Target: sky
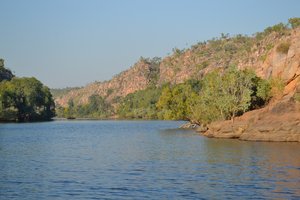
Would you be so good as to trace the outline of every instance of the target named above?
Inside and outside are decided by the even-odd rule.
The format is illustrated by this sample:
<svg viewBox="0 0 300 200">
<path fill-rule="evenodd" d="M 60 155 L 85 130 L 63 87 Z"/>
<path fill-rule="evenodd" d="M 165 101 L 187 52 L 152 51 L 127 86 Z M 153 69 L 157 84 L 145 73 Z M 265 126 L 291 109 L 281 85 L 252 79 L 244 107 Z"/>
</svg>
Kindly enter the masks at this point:
<svg viewBox="0 0 300 200">
<path fill-rule="evenodd" d="M 10 69 L 18 76 L 35 77 L 51 88 L 59 88 L 79 86 L 83 86 L 91 82 L 108 80 L 120 72 L 129 68 L 141 57 L 163 57 L 169 55 L 173 48 L 183 49 L 202 41 L 217 37 L 222 33 L 251 35 L 257 32 L 262 31 L 267 27 L 282 22 L 286 23 L 290 17 L 300 17 L 300 0 L 177 0 L 28 0 L 24 1 L 16 0 L 0 0 L 0 58 L 5 59 L 5 66 Z"/>
</svg>

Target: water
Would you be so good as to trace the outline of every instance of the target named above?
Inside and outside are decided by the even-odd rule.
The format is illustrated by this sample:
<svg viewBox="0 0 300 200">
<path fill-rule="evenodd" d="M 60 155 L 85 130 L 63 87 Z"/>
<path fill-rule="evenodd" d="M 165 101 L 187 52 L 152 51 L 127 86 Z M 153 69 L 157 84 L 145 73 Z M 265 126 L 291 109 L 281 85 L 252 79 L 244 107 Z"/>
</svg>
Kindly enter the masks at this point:
<svg viewBox="0 0 300 200">
<path fill-rule="evenodd" d="M 161 121 L 56 121 L 45 123 L 11 124 L 0 124 L 0 200 L 15 199 L 226 199 L 230 198 L 237 199 L 300 199 L 300 143 L 280 143 L 246 142 L 233 140 L 210 139 L 197 135 L 196 132 L 176 129 L 183 122 Z"/>
</svg>

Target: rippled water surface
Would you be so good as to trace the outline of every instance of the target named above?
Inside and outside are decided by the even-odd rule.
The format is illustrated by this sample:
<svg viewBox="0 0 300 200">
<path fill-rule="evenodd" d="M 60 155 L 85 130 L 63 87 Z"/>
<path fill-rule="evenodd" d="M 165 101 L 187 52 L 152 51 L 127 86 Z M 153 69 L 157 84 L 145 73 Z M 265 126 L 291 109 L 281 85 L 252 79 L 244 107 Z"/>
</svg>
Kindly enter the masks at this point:
<svg viewBox="0 0 300 200">
<path fill-rule="evenodd" d="M 209 139 L 198 135 L 192 131 L 175 129 L 183 122 L 161 121 L 54 121 L 45 123 L 15 124 L 0 124 L 0 199 L 222 199 L 227 198 L 242 199 L 246 198 L 257 199 L 261 198 L 276 199 L 300 199 L 300 143 L 280 143 L 246 142 L 234 140 Z"/>
</svg>

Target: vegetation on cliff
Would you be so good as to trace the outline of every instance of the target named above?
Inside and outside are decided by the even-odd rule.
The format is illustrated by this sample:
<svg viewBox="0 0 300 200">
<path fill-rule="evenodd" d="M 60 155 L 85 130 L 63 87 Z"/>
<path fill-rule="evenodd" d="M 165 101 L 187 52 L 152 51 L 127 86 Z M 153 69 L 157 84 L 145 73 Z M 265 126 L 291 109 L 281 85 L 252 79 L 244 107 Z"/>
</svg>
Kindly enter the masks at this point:
<svg viewBox="0 0 300 200">
<path fill-rule="evenodd" d="M 113 115 L 113 109 L 111 105 L 106 102 L 105 101 L 101 96 L 97 95 L 93 95 L 89 97 L 89 101 L 87 104 L 83 105 L 75 105 L 73 101 L 71 99 L 68 103 L 68 107 L 63 107 L 59 106 L 56 110 L 57 116 L 71 119 L 74 118 L 86 118 L 103 119 L 107 118 Z"/>
<path fill-rule="evenodd" d="M 22 78 L 14 77 L 12 73 L 8 69 L 4 68 L 3 60 L 1 60 L 2 65 L 0 67 L 0 77 L 6 77 L 0 80 L 0 121 L 16 121 L 20 122 L 29 121 L 37 121 L 50 120 L 55 114 L 55 106 L 53 98 L 48 87 L 44 86 L 41 82 L 34 78 Z"/>
<path fill-rule="evenodd" d="M 157 119 L 184 119 L 200 124 L 207 124 L 217 120 L 233 119 L 247 111 L 263 107 L 273 97 L 280 96 L 289 80 L 282 79 L 283 76 L 278 67 L 270 68 L 288 55 L 293 45 L 292 36 L 300 25 L 300 18 L 290 18 L 288 24 L 279 23 L 251 36 L 241 35 L 230 36 L 224 33 L 219 37 L 193 45 L 190 49 L 181 50 L 174 47 L 172 55 L 162 58 L 142 58 L 128 70 L 117 75 L 112 80 L 99 83 L 94 83 L 82 88 L 72 90 L 56 99 L 57 103 L 62 106 L 58 110 L 58 116 L 68 116 L 70 111 L 74 117 L 92 117 L 103 118 L 111 116 L 122 118 Z M 101 109 L 87 109 L 91 104 L 90 98 L 93 94 L 102 104 Z M 291 67 L 283 73 L 292 71 Z"/>
</svg>

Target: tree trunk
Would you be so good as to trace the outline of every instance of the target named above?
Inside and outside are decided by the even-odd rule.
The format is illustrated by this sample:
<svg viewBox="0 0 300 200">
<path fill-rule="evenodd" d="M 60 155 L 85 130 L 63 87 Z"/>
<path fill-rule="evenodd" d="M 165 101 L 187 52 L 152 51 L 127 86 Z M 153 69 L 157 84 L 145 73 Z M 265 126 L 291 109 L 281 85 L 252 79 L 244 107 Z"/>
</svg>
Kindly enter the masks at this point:
<svg viewBox="0 0 300 200">
<path fill-rule="evenodd" d="M 234 124 L 235 116 L 235 114 L 233 114 L 231 118 L 232 124 Z"/>
</svg>

